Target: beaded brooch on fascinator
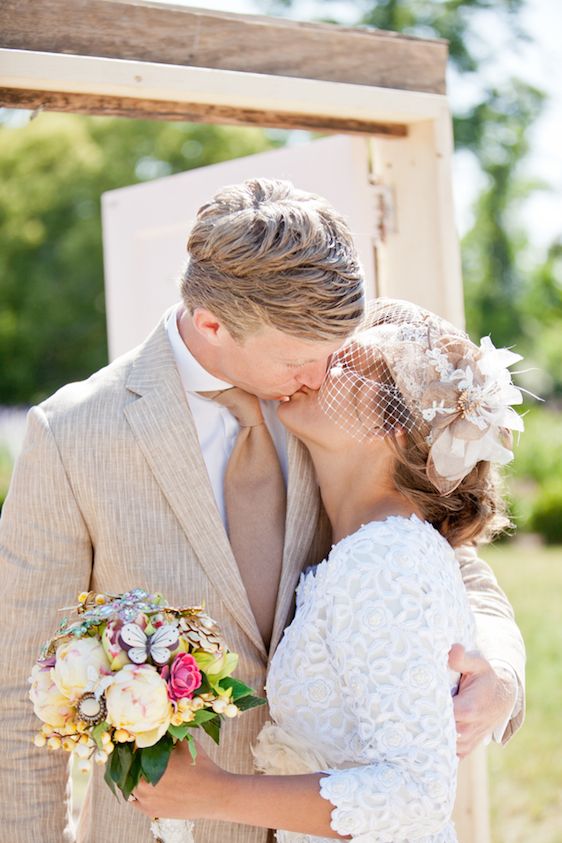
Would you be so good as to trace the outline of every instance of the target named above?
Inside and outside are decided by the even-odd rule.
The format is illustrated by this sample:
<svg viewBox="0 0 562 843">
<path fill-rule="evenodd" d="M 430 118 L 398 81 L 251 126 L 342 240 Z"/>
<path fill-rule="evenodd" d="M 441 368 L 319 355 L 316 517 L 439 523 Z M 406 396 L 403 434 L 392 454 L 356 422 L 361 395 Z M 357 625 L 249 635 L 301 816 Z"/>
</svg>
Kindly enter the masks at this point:
<svg viewBox="0 0 562 843">
<path fill-rule="evenodd" d="M 362 440 L 374 436 L 385 436 L 393 430 L 420 430 L 430 447 L 426 471 L 429 480 L 442 495 L 451 493 L 482 459 L 504 465 L 512 459 L 512 430 L 524 430 L 523 420 L 511 406 L 522 403 L 522 391 L 513 385 L 509 368 L 522 357 L 504 348 L 496 349 L 489 337 L 483 338 L 478 347 L 465 333 L 437 315 L 408 302 L 381 298 L 371 304 L 361 327 L 332 359 L 327 375 L 319 393 L 319 405 L 337 424 L 355 438 Z"/>
</svg>

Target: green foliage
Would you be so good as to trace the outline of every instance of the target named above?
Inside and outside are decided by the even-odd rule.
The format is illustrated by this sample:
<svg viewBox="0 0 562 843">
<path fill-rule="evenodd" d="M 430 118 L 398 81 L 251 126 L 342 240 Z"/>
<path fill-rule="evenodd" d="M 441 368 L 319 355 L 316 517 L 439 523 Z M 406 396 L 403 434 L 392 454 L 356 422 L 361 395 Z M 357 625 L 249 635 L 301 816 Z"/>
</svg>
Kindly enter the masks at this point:
<svg viewBox="0 0 562 843">
<path fill-rule="evenodd" d="M 549 482 L 541 488 L 533 504 L 529 520 L 529 528 L 543 537 L 547 544 L 562 544 L 562 478 L 558 478 Z"/>
<path fill-rule="evenodd" d="M 126 800 L 138 782 L 140 775 L 140 764 L 136 763 L 133 771 L 133 764 L 138 754 L 136 754 L 131 743 L 118 743 L 111 754 L 105 770 L 104 779 L 115 795 L 115 791 L 114 784 L 118 787 L 124 795 L 130 781 L 132 772 L 136 782 L 125 797 Z"/>
<path fill-rule="evenodd" d="M 526 531 L 538 532 L 546 542 L 558 541 L 556 522 L 562 526 L 562 503 L 557 493 L 561 489 L 562 467 L 562 417 L 559 411 L 540 405 L 535 407 L 525 414 L 525 430 L 514 444 L 515 461 L 507 467 L 507 477 L 511 507 L 511 516 L 516 528 L 516 535 Z"/>
<path fill-rule="evenodd" d="M 220 743 L 221 717 L 216 717 L 201 724 L 202 728 L 217 745 Z"/>
<path fill-rule="evenodd" d="M 174 741 L 170 735 L 166 734 L 151 746 L 139 750 L 141 767 L 142 773 L 146 781 L 154 785 L 158 783 L 166 770 L 171 752 L 174 746 Z"/>
<path fill-rule="evenodd" d="M 261 130 L 127 120 L 119 118 L 92 118 L 69 115 L 42 114 L 27 125 L 16 128 L 0 123 L 0 359 L 10 363 L 0 367 L 0 405 L 36 403 L 66 382 L 83 378 L 107 362 L 101 235 L 100 196 L 104 191 L 200 166 L 262 151 L 274 145 Z"/>
<path fill-rule="evenodd" d="M 558 411 L 542 406 L 536 406 L 524 416 L 525 430 L 514 446 L 515 459 L 510 468 L 510 476 L 520 480 L 525 479 L 533 481 L 538 484 L 542 484 L 556 478 L 562 478 L 562 415 Z"/>
<path fill-rule="evenodd" d="M 466 146 L 477 154 L 488 183 L 475 203 L 475 224 L 463 240 L 463 262 L 468 329 L 477 337 L 492 334 L 496 344 L 510 345 L 515 341 L 521 343 L 525 335 L 524 300 L 529 278 L 522 268 L 521 257 L 527 246 L 527 238 L 513 223 L 515 211 L 535 187 L 530 184 L 523 186 L 516 172 L 529 151 L 528 127 L 539 115 L 544 98 L 540 91 L 519 81 L 513 81 L 506 88 L 489 90 L 487 100 L 456 121 L 457 135 L 462 137 Z"/>
<path fill-rule="evenodd" d="M 109 729 L 109 724 L 107 721 L 103 721 L 94 727 L 91 735 L 97 746 L 100 751 L 103 747 L 102 735 Z"/>
<path fill-rule="evenodd" d="M 231 699 L 235 702 L 244 697 L 253 694 L 253 689 L 248 686 L 239 680 L 232 677 L 225 677 L 220 682 L 220 687 L 226 690 L 231 688 Z"/>
</svg>

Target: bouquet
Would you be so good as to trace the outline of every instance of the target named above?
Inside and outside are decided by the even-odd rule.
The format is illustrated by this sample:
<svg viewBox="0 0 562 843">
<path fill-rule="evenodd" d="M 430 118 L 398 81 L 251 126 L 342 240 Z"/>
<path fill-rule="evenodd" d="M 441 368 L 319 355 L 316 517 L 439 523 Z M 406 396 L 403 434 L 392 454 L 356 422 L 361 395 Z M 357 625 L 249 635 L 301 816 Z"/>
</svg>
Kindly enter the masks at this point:
<svg viewBox="0 0 562 843">
<path fill-rule="evenodd" d="M 187 740 L 193 759 L 196 753 L 193 731 L 201 727 L 218 745 L 223 718 L 236 718 L 241 712 L 266 703 L 253 690 L 232 676 L 239 658 L 227 649 L 217 625 L 200 607 L 172 608 L 161 595 L 135 589 L 120 595 L 81 593 L 70 617 L 64 617 L 55 635 L 46 642 L 32 670 L 30 696 L 36 714 L 44 723 L 34 742 L 37 746 L 63 750 L 75 754 L 80 771 L 88 772 L 92 762 L 105 766 L 105 780 L 115 794 L 116 787 L 127 800 L 141 778 L 155 785 L 163 775 L 176 743 Z M 191 843 L 192 822 L 160 819 L 153 822 L 152 830 L 156 839 L 166 843 Z"/>
</svg>

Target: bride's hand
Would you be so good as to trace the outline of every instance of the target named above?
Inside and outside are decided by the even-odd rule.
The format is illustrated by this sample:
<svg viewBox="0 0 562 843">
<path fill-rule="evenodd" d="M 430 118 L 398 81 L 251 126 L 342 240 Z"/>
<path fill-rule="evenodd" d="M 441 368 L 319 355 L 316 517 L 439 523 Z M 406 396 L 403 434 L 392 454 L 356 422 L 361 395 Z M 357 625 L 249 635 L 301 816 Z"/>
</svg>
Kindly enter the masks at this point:
<svg viewBox="0 0 562 843">
<path fill-rule="evenodd" d="M 141 781 L 135 790 L 132 805 L 143 813 L 151 817 L 186 819 L 212 818 L 218 790 L 222 781 L 228 774 L 213 762 L 197 743 L 197 761 L 193 762 L 186 742 L 180 742 L 173 750 L 165 773 L 156 786 L 152 785 L 145 781 Z"/>
</svg>

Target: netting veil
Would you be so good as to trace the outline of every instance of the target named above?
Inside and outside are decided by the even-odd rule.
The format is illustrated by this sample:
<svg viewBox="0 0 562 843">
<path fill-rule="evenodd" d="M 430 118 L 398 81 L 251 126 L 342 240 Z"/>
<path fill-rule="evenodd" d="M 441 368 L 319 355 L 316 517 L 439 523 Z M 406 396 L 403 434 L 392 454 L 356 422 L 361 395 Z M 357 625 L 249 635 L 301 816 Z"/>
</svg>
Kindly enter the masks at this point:
<svg viewBox="0 0 562 843">
<path fill-rule="evenodd" d="M 522 392 L 513 385 L 508 367 L 522 358 L 507 349 L 495 349 L 489 337 L 484 337 L 478 347 L 467 334 L 442 318 L 409 302 L 380 298 L 370 304 L 362 326 L 332 359 L 318 398 L 321 407 L 339 426 L 356 439 L 363 440 L 373 436 L 385 436 L 398 429 L 409 432 L 416 429 L 422 433 L 430 447 L 427 467 L 428 478 L 443 495 L 452 492 L 480 459 L 504 464 L 512 459 L 511 430 L 523 430 L 523 421 L 510 405 L 522 403 Z"/>
</svg>

